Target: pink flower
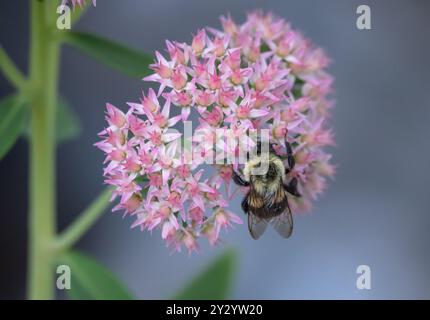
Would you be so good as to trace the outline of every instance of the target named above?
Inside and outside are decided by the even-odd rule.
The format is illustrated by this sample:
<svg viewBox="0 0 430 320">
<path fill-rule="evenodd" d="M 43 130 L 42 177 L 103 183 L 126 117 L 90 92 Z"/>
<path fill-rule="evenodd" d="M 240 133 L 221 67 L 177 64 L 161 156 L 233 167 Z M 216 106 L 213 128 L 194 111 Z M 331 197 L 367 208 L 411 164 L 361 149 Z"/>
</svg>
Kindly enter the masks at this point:
<svg viewBox="0 0 430 320">
<path fill-rule="evenodd" d="M 250 92 L 248 92 L 239 105 L 232 104 L 230 107 L 233 112 L 225 119 L 226 122 L 235 123 L 239 122 L 243 124 L 247 128 L 253 128 L 254 126 L 251 120 L 256 118 L 263 117 L 269 115 L 270 111 L 266 108 L 255 108 L 255 99 L 252 98 Z"/>
<path fill-rule="evenodd" d="M 186 186 L 185 188 L 190 201 L 200 208 L 201 210 L 205 211 L 205 204 L 204 193 L 212 193 L 213 189 L 205 182 L 201 182 L 199 181 L 201 177 L 203 172 L 200 171 L 193 176 L 189 176 L 186 180 Z"/>
<path fill-rule="evenodd" d="M 118 128 L 122 128 L 126 123 L 126 117 L 123 112 L 116 108 L 116 107 L 109 103 L 107 103 L 106 106 L 107 111 L 107 115 L 106 119 L 110 126 L 113 126 Z"/>
<path fill-rule="evenodd" d="M 81 8 L 86 2 L 86 0 L 70 0 L 72 3 L 74 8 L 76 5 L 77 3 Z M 62 5 L 64 5 L 69 1 L 67 0 L 63 0 L 62 3 Z M 92 2 L 95 8 L 96 4 L 96 0 L 92 0 Z"/>
<path fill-rule="evenodd" d="M 233 212 L 220 208 L 215 211 L 215 228 L 219 229 L 218 232 L 223 228 L 231 227 L 234 223 L 238 224 L 242 224 L 243 223 L 241 219 L 236 215 Z"/>
<path fill-rule="evenodd" d="M 204 29 L 203 29 L 199 31 L 193 38 L 191 46 L 193 54 L 197 55 L 197 56 L 201 55 L 206 45 L 206 33 Z"/>
<path fill-rule="evenodd" d="M 148 76 L 143 79 L 146 81 L 155 81 L 160 83 L 159 94 L 163 91 L 165 87 L 171 83 L 170 81 L 176 62 L 176 60 L 168 61 L 157 51 L 155 52 L 157 60 L 157 63 L 150 65 L 150 68 L 157 72 L 152 75 Z"/>
<path fill-rule="evenodd" d="M 99 133 L 100 139 L 95 145 L 105 153 L 104 181 L 114 187 L 113 198 L 119 201 L 113 210 L 121 210 L 137 218 L 132 226 L 148 231 L 159 230 L 163 241 L 176 252 L 185 247 L 189 253 L 199 250 L 199 238 L 206 238 L 212 246 L 220 243 L 223 231 L 243 222 L 239 216 L 228 209 L 229 202 L 239 189 L 231 190 L 232 170 L 241 170 L 244 164 L 239 162 L 244 150 L 255 147 L 255 142 L 247 133 L 260 129 L 268 129 L 271 141 L 276 143 L 275 151 L 286 163 L 285 138 L 292 144 L 296 165 L 287 175 L 287 179 L 297 178 L 301 197 L 288 197 L 293 213 L 309 210 L 317 197 L 326 187 L 328 178 L 334 176 L 335 168 L 330 162 L 331 156 L 323 147 L 334 144 L 333 133 L 327 124 L 330 110 L 333 79 L 326 71 L 329 60 L 322 50 L 314 47 L 312 43 L 283 20 L 271 14 L 256 11 L 249 14 L 245 22 L 239 25 L 230 16 L 221 17 L 222 31 L 210 28 L 198 30 L 190 44 L 166 40 L 166 55 L 155 52 L 156 62 L 149 67 L 155 72 L 143 79 L 159 84 L 157 93 L 151 88 L 143 94 L 140 102 L 130 102 L 125 112 L 110 104 L 106 104 L 107 127 Z M 191 116 L 199 120 L 192 136 L 183 141 L 178 140 L 183 134 L 173 129 L 184 124 Z M 216 173 L 207 176 L 201 165 L 210 160 Z M 72 3 L 82 4 L 84 0 L 77 0 Z"/>
</svg>

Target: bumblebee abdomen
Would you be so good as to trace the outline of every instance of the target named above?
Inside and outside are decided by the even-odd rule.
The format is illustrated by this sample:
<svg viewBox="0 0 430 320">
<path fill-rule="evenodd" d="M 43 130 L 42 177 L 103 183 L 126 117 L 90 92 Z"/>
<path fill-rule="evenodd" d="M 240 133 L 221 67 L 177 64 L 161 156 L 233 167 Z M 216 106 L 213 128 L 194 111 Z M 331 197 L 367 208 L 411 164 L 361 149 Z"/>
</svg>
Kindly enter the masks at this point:
<svg viewBox="0 0 430 320">
<path fill-rule="evenodd" d="M 277 188 L 273 193 L 269 193 L 267 188 L 262 192 L 253 186 L 250 191 L 247 198 L 248 205 L 251 212 L 258 217 L 264 219 L 268 219 L 279 215 L 284 212 L 288 205 L 287 195 L 282 187 Z"/>
</svg>

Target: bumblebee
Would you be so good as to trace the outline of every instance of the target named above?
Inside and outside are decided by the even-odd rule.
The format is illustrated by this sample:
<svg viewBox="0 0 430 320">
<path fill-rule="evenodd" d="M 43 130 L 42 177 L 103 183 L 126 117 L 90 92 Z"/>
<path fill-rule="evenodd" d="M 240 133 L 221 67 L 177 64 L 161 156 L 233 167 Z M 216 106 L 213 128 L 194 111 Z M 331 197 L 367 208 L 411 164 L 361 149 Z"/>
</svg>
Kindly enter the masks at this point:
<svg viewBox="0 0 430 320">
<path fill-rule="evenodd" d="M 249 187 L 249 190 L 241 204 L 243 210 L 248 216 L 248 229 L 253 239 L 258 239 L 264 232 L 269 222 L 282 237 L 287 238 L 291 236 L 293 229 L 293 219 L 290 207 L 288 201 L 287 193 L 299 197 L 301 196 L 297 189 L 298 182 L 296 178 L 291 179 L 290 183 L 285 183 L 287 174 L 295 167 L 295 161 L 290 143 L 285 139 L 288 168 L 275 151 L 274 144 L 269 143 L 269 154 L 264 156 L 261 153 L 261 142 L 257 141 L 257 152 L 253 155 L 247 157 L 247 161 L 243 169 L 243 176 L 233 170 L 233 181 L 240 186 Z M 267 169 L 264 173 L 260 172 L 256 173 L 263 165 Z"/>
</svg>

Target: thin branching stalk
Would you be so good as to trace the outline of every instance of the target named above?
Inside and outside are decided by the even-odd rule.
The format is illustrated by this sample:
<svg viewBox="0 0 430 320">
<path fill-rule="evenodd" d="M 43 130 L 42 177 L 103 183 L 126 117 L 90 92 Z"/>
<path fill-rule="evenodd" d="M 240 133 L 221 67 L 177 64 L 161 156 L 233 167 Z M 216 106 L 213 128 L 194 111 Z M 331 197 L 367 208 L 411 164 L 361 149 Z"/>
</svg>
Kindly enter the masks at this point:
<svg viewBox="0 0 430 320">
<path fill-rule="evenodd" d="M 89 206 L 86 210 L 83 211 L 67 229 L 58 236 L 54 244 L 55 251 L 61 253 L 67 250 L 73 246 L 89 229 L 102 214 L 109 205 L 109 200 L 112 194 L 112 190 L 108 188 L 101 193 Z"/>
<path fill-rule="evenodd" d="M 9 57 L 3 47 L 0 46 L 0 70 L 2 70 L 5 76 L 17 90 L 23 91 L 26 85 L 26 81 L 24 76 L 21 72 L 15 65 Z"/>
</svg>

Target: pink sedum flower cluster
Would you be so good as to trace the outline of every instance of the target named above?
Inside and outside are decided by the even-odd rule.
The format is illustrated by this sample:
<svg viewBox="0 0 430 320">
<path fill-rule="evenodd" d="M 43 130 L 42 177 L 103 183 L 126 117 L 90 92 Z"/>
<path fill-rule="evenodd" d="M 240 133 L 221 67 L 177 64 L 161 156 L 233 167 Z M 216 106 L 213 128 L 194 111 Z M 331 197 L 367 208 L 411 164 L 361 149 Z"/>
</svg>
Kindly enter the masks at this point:
<svg viewBox="0 0 430 320">
<path fill-rule="evenodd" d="M 167 41 L 167 55 L 156 51 L 156 61 L 151 67 L 155 72 L 143 80 L 159 83 L 158 92 L 149 89 L 138 103 L 130 103 L 126 113 L 107 103 L 107 128 L 100 133 L 101 141 L 96 144 L 106 155 L 104 174 L 107 184 L 114 186 L 113 199 L 118 197 L 119 203 L 113 208 L 137 217 L 132 226 L 145 230 L 161 229 L 161 238 L 175 250 L 180 251 L 183 246 L 190 252 L 198 249 L 198 238 L 204 237 L 212 244 L 219 243 L 221 231 L 243 221 L 227 207 L 237 190 L 232 191 L 232 169 L 241 170 L 242 164 L 215 164 L 216 173 L 210 177 L 204 177 L 204 160 L 215 155 L 218 149 L 226 151 L 225 155 L 237 155 L 239 144 L 215 138 L 215 131 L 224 130 L 239 142 L 248 139 L 246 133 L 253 129 L 269 129 L 271 142 L 276 142 L 278 155 L 285 158 L 284 139 L 285 135 L 293 148 L 296 166 L 288 175 L 289 179 L 297 177 L 301 198 L 290 196 L 290 205 L 294 213 L 309 210 L 312 202 L 325 188 L 327 177 L 334 175 L 334 168 L 329 162 L 331 156 L 322 148 L 334 143 L 332 134 L 326 123 L 332 103 L 328 98 L 332 90 L 332 77 L 324 71 L 330 61 L 321 49 L 313 47 L 311 42 L 282 19 L 258 11 L 249 14 L 244 24 L 237 24 L 229 17 L 221 17 L 222 31 L 209 28 L 200 30 L 194 35 L 191 44 Z M 179 157 L 175 156 L 181 148 L 181 134 L 170 129 L 187 120 L 191 113 L 199 120 L 190 143 L 196 146 L 192 153 L 185 152 Z M 197 148 L 197 142 L 201 138 L 216 142 L 209 147 Z"/>
</svg>

